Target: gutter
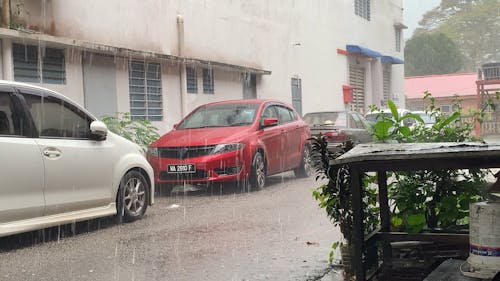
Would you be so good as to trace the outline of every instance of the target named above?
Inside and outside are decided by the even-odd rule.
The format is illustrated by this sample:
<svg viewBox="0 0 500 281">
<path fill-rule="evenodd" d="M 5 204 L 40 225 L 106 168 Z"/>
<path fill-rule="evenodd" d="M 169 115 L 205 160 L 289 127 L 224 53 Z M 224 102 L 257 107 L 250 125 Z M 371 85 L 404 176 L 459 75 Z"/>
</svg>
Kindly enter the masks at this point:
<svg viewBox="0 0 500 281">
<path fill-rule="evenodd" d="M 46 42 L 49 46 L 72 47 L 76 47 L 84 51 L 92 51 L 119 57 L 129 58 L 132 57 L 139 57 L 142 59 L 152 59 L 166 61 L 179 64 L 189 64 L 209 67 L 220 70 L 227 71 L 243 72 L 260 75 L 270 75 L 272 71 L 257 68 L 220 62 L 188 57 L 171 55 L 152 51 L 139 50 L 102 44 L 63 37 L 58 37 L 40 33 L 31 30 L 21 29 L 16 30 L 5 28 L 0 28 L 0 38 L 10 39 L 14 42 L 18 42 L 22 41 L 22 43 L 30 42 L 33 44 L 38 44 L 38 42 Z"/>
</svg>

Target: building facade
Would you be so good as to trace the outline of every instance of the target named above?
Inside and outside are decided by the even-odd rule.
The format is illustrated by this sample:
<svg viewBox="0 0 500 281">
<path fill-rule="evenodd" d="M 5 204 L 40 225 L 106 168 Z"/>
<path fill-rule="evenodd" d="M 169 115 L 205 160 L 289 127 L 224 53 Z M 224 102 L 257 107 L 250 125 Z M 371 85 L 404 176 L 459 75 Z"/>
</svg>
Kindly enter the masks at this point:
<svg viewBox="0 0 500 281">
<path fill-rule="evenodd" d="M 384 106 L 388 99 L 395 101 L 399 107 L 404 107 L 403 46 L 402 0 L 320 0 L 316 1 L 300 0 L 247 1 L 243 0 L 110 0 L 106 1 L 88 0 L 2 0 L 2 13 L 0 75 L 2 79 L 29 82 L 58 91 L 82 104 L 98 117 L 117 112 L 130 112 L 134 118 L 147 118 L 153 121 L 162 133 L 167 131 L 194 107 L 212 101 L 247 98 L 274 98 L 290 103 L 302 114 L 312 111 L 352 109 L 364 113 L 370 104 Z"/>
</svg>

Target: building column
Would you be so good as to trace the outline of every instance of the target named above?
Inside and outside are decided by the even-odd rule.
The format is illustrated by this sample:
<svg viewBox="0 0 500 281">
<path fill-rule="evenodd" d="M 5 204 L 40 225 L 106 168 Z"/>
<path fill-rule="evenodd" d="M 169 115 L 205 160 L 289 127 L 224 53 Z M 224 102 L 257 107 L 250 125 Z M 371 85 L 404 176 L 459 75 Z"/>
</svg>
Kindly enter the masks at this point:
<svg viewBox="0 0 500 281">
<path fill-rule="evenodd" d="M 2 46 L 1 44 L 2 50 L 2 79 L 6 80 L 10 80 L 12 81 L 14 80 L 13 69 L 12 48 L 12 43 L 10 39 L 2 39 Z"/>
<path fill-rule="evenodd" d="M 383 69 L 381 61 L 379 58 L 375 58 L 370 64 L 371 76 L 370 75 L 371 81 L 371 93 L 372 93 L 371 97 L 372 99 L 370 104 L 373 104 L 379 107 L 381 107 L 381 101 L 383 98 Z"/>
</svg>

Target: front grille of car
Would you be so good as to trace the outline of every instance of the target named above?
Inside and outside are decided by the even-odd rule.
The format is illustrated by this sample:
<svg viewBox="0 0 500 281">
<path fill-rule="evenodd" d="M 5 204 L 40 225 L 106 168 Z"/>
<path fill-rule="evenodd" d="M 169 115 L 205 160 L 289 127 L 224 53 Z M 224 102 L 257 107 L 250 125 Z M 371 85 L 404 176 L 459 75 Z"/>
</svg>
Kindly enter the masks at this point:
<svg viewBox="0 0 500 281">
<path fill-rule="evenodd" d="M 199 157 L 209 155 L 212 150 L 214 149 L 215 145 L 209 145 L 207 146 L 201 146 L 179 147 L 166 147 L 158 148 L 158 153 L 160 158 L 184 159 Z"/>
<path fill-rule="evenodd" d="M 208 178 L 208 174 L 206 170 L 198 170 L 194 173 L 169 173 L 165 171 L 161 172 L 160 175 L 160 179 L 163 180 L 177 180 L 182 181 L 186 180 L 199 179 L 204 179 Z"/>
</svg>

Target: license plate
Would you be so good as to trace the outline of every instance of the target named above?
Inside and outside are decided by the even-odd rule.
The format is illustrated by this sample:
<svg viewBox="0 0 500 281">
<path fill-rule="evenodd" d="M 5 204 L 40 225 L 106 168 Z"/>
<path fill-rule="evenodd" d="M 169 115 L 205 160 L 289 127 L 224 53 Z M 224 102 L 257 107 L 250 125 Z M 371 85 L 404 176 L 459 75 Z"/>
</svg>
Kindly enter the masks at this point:
<svg viewBox="0 0 500 281">
<path fill-rule="evenodd" d="M 179 164 L 175 165 L 168 165 L 167 170 L 168 173 L 195 173 L 196 171 L 195 165 L 193 164 Z"/>
</svg>

